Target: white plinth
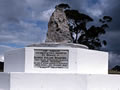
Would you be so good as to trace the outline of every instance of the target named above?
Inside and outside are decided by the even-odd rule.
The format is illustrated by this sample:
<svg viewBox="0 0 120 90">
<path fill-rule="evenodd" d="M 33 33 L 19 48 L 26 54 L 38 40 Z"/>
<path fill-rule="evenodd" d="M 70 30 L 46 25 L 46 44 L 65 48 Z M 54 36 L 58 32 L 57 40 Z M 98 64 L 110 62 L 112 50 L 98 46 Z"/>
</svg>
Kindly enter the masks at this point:
<svg viewBox="0 0 120 90">
<path fill-rule="evenodd" d="M 71 74 L 67 74 L 63 73 L 64 74 L 58 74 L 54 73 L 50 74 L 30 73 L 0 73 L 0 90 L 119 90 L 120 88 L 120 76 L 116 75 L 95 75 L 79 74 L 74 74 L 76 73 Z"/>
<path fill-rule="evenodd" d="M 24 48 L 15 50 L 5 53 L 5 59 L 4 68 L 4 72 L 28 72 L 32 73 L 36 72 L 41 73 L 72 73 L 89 74 L 108 74 L 108 53 L 106 52 L 97 51 L 93 50 L 90 50 L 82 48 L 60 47 L 26 47 Z M 67 58 L 68 58 L 68 68 L 35 68 L 34 65 L 34 57 L 35 53 L 34 51 L 35 49 L 42 50 L 68 50 L 69 54 Z"/>
<path fill-rule="evenodd" d="M 0 73 L 0 90 L 10 90 L 10 74 L 8 73 Z"/>
</svg>

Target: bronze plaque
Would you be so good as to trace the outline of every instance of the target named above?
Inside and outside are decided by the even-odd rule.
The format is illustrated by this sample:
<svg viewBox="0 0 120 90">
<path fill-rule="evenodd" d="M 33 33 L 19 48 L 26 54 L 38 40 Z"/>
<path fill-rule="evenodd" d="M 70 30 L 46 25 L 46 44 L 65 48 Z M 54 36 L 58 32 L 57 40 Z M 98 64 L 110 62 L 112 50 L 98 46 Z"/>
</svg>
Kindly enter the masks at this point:
<svg viewBox="0 0 120 90">
<path fill-rule="evenodd" d="M 54 49 L 34 49 L 34 67 L 37 68 L 68 68 L 68 63 L 69 65 L 68 60 L 69 54 L 69 50 L 64 50 L 58 49 L 60 50 L 56 49 L 58 50 Z"/>
</svg>

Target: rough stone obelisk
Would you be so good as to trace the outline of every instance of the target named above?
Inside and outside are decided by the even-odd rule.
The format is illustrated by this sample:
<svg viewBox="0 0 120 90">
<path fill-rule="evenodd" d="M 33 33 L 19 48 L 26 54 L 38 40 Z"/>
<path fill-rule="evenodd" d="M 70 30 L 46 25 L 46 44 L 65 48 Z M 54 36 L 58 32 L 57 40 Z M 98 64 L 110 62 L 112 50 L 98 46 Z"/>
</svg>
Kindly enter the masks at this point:
<svg viewBox="0 0 120 90">
<path fill-rule="evenodd" d="M 63 8 L 57 7 L 56 8 L 51 17 L 50 18 L 48 25 L 48 30 L 47 35 L 46 42 L 50 42 L 61 43 L 71 43 L 72 41 L 72 39 L 69 29 L 67 18 L 64 12 Z"/>
</svg>

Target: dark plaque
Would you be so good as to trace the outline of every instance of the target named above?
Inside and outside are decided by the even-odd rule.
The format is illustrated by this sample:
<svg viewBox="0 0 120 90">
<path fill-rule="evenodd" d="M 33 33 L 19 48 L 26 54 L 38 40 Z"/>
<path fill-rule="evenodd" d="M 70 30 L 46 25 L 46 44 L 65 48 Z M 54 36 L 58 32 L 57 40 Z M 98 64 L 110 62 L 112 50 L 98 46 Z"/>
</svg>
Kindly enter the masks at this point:
<svg viewBox="0 0 120 90">
<path fill-rule="evenodd" d="M 49 49 L 34 49 L 34 67 L 37 68 L 68 68 L 68 62 L 69 50 L 61 50 L 51 49 L 53 50 Z"/>
</svg>

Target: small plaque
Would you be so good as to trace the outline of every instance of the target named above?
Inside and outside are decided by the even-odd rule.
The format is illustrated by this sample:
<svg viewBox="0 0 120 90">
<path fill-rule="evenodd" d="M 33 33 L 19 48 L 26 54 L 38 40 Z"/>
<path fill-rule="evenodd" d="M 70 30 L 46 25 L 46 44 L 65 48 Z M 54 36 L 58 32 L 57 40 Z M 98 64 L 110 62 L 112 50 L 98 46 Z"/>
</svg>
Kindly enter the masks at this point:
<svg viewBox="0 0 120 90">
<path fill-rule="evenodd" d="M 68 68 L 68 64 L 69 50 L 58 50 L 54 49 L 56 50 L 52 49 L 34 49 L 34 67 L 37 68 Z"/>
</svg>

